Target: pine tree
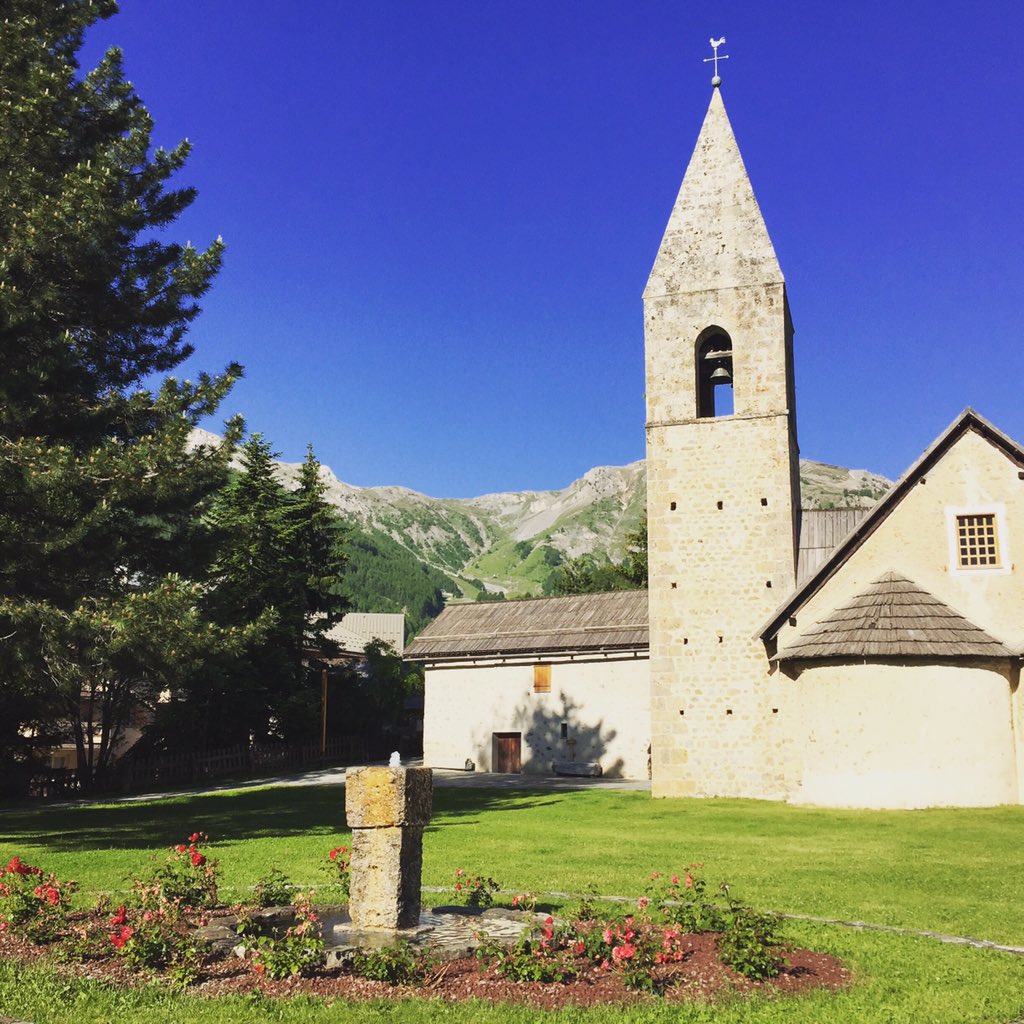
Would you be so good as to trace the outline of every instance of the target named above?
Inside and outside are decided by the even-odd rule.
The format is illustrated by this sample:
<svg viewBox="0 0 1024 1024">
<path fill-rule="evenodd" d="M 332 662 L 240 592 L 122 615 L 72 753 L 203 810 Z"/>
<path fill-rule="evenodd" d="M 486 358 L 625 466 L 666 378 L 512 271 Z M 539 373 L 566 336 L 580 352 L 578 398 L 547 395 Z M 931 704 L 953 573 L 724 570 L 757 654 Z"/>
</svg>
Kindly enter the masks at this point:
<svg viewBox="0 0 1024 1024">
<path fill-rule="evenodd" d="M 324 648 L 326 634 L 332 625 L 338 622 L 348 608 L 348 601 L 342 594 L 343 571 L 348 559 L 343 549 L 345 532 L 338 512 L 326 501 L 326 487 L 321 476 L 321 467 L 310 444 L 300 470 L 295 495 L 296 545 L 305 576 L 302 587 L 305 616 L 305 642 L 309 648 Z"/>
<path fill-rule="evenodd" d="M 592 555 L 581 555 L 558 566 L 545 583 L 544 592 L 560 596 L 639 589 L 646 589 L 648 585 L 648 569 L 647 522 L 645 517 L 635 530 L 625 535 L 626 557 L 621 563 L 613 563 L 596 560 Z"/>
<path fill-rule="evenodd" d="M 156 230 L 172 224 L 194 199 L 193 189 L 168 187 L 188 156 L 187 142 L 168 150 L 151 148 L 152 118 L 122 73 L 120 52 L 111 49 L 93 71 L 80 75 L 77 57 L 86 28 L 117 11 L 111 0 L 8 0 L 0 26 L 0 460 L 0 671 L 10 692 L 17 693 L 18 735 L 59 718 L 73 734 L 85 785 L 108 764 L 135 702 L 189 674 L 209 651 L 241 644 L 247 626 L 221 632 L 201 615 L 203 563 L 210 546 L 202 515 L 221 483 L 242 424 L 230 422 L 223 444 L 190 449 L 189 433 L 200 418 L 214 412 L 241 370 L 236 364 L 217 376 L 200 375 L 195 382 L 167 378 L 155 391 L 145 387 L 155 374 L 166 374 L 193 352 L 184 337 L 221 262 L 223 246 L 218 239 L 203 251 L 157 238 Z"/>
<path fill-rule="evenodd" d="M 200 681 L 204 687 L 193 691 L 192 704 L 209 745 L 236 743 L 251 735 L 258 738 L 301 739 L 316 731 L 320 682 L 309 666 L 324 645 L 323 633 L 342 616 L 346 601 L 338 594 L 344 564 L 337 515 L 325 500 L 319 462 L 309 448 L 295 492 L 288 492 L 274 474 L 274 452 L 262 435 L 256 433 L 241 446 L 239 471 L 217 498 L 210 517 L 220 539 L 210 600 L 211 612 L 221 625 L 240 627 L 262 615 L 265 629 L 252 643 L 243 658 Z"/>
<path fill-rule="evenodd" d="M 189 701 L 201 746 L 224 746 L 247 741 L 252 736 L 263 739 L 269 734 L 276 709 L 300 683 L 302 658 L 301 641 L 304 620 L 302 595 L 299 589 L 300 563 L 296 549 L 297 526 L 293 519 L 291 497 L 274 475 L 273 462 L 275 455 L 262 435 L 257 433 L 241 444 L 239 469 L 214 500 L 209 518 L 217 540 L 208 604 L 211 616 L 223 628 L 240 627 L 263 615 L 264 628 L 237 660 L 213 666 L 190 683 Z"/>
</svg>

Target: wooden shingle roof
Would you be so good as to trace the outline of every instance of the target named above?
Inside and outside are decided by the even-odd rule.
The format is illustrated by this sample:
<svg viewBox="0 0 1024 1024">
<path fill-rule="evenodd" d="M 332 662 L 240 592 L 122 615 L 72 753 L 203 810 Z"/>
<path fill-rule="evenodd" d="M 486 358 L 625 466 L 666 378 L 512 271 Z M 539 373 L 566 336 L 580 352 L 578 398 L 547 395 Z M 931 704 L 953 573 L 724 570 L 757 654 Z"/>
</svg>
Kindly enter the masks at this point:
<svg viewBox="0 0 1024 1024">
<path fill-rule="evenodd" d="M 450 605 L 406 648 L 405 657 L 411 660 L 426 661 L 495 656 L 522 656 L 582 652 L 646 651 L 649 647 L 647 590 L 639 590 L 504 602 L 489 602 Z"/>
<path fill-rule="evenodd" d="M 1012 653 L 1004 645 L 909 579 L 890 571 L 874 582 L 848 604 L 835 610 L 825 619 L 806 630 L 772 659 L 778 661 L 857 657 L 917 657 L 940 658 L 983 657 L 1012 657 Z"/>
</svg>

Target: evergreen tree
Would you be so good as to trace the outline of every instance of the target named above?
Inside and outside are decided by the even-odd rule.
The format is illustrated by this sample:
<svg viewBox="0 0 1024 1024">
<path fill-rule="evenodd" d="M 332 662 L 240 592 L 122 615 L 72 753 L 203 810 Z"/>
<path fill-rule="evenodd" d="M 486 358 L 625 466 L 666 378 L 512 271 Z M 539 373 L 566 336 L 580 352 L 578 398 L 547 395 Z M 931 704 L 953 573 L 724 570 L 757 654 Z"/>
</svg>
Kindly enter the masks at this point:
<svg viewBox="0 0 1024 1024">
<path fill-rule="evenodd" d="M 224 627 L 243 624 L 263 615 L 266 627 L 240 659 L 228 664 L 214 665 L 194 681 L 191 696 L 199 727 L 195 737 L 198 746 L 220 746 L 249 741 L 250 735 L 263 739 L 270 732 L 275 705 L 298 685 L 302 659 L 301 640 L 304 628 L 304 604 L 299 582 L 301 564 L 296 548 L 297 527 L 289 494 L 273 474 L 274 453 L 261 434 L 253 434 L 240 448 L 240 469 L 216 498 L 209 517 L 218 539 L 209 604 L 214 619 Z"/>
<path fill-rule="evenodd" d="M 76 58 L 86 28 L 117 10 L 112 0 L 7 0 L 0 26 L 0 483 L 0 672 L 13 699 L 0 720 L 16 709 L 18 735 L 60 720 L 75 738 L 84 783 L 105 769 L 134 702 L 189 674 L 209 651 L 239 645 L 248 626 L 221 632 L 201 615 L 203 560 L 210 546 L 202 515 L 223 478 L 242 425 L 230 422 L 223 444 L 194 449 L 187 442 L 193 425 L 215 410 L 241 371 L 237 365 L 194 382 L 167 378 L 154 392 L 144 385 L 179 365 L 192 351 L 184 336 L 222 260 L 220 240 L 201 251 L 156 237 L 192 203 L 193 189 L 167 187 L 188 156 L 187 142 L 169 150 L 151 148 L 151 116 L 122 74 L 120 52 L 111 49 L 93 71 L 81 76 Z"/>
<path fill-rule="evenodd" d="M 310 445 L 300 470 L 295 498 L 296 545 L 304 577 L 302 584 L 302 600 L 305 616 L 305 641 L 310 648 L 324 648 L 327 631 L 341 619 L 348 607 L 348 602 L 342 594 L 343 572 L 348 559 L 343 549 L 345 533 L 339 514 L 326 500 L 326 487 L 321 476 L 321 466 Z"/>
<path fill-rule="evenodd" d="M 356 668 L 342 669 L 332 686 L 332 696 L 329 705 L 329 732 L 363 736 L 368 740 L 370 751 L 386 752 L 398 747 L 404 756 L 414 756 L 422 753 L 422 736 L 411 732 L 406 721 L 406 701 L 413 697 L 422 697 L 424 686 L 424 671 L 421 665 L 404 661 L 389 644 L 376 638 L 366 645 L 364 662 Z"/>
<path fill-rule="evenodd" d="M 581 555 L 558 566 L 545 582 L 544 592 L 560 596 L 648 588 L 647 535 L 646 517 L 635 530 L 626 535 L 626 558 L 620 563 L 598 561 L 589 555 Z"/>
<path fill-rule="evenodd" d="M 626 558 L 621 565 L 621 571 L 634 587 L 645 590 L 648 586 L 648 527 L 646 514 L 635 531 L 626 534 Z"/>
<path fill-rule="evenodd" d="M 346 605 L 339 592 L 344 564 L 339 520 L 326 500 L 318 462 L 310 447 L 300 472 L 298 490 L 289 493 L 274 474 L 274 452 L 261 434 L 255 434 L 240 447 L 240 470 L 218 496 L 209 517 L 219 539 L 208 603 L 212 615 L 221 626 L 240 629 L 257 620 L 263 627 L 240 659 L 210 665 L 191 682 L 186 702 L 194 718 L 197 746 L 230 745 L 253 738 L 304 739 L 316 733 L 320 681 L 311 664 L 325 647 L 324 633 L 341 617 Z"/>
</svg>

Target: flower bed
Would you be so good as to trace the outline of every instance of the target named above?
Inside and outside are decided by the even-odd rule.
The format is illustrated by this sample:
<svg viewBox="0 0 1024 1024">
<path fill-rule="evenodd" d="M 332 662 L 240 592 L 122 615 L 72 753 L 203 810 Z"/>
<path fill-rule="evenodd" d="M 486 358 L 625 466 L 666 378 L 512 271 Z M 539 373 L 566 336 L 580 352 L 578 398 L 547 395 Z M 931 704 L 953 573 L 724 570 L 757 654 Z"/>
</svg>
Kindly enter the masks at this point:
<svg viewBox="0 0 1024 1024">
<path fill-rule="evenodd" d="M 475 998 L 545 1007 L 630 1002 L 647 999 L 712 999 L 720 994 L 770 989 L 784 994 L 814 987 L 837 988 L 848 984 L 848 972 L 835 957 L 786 946 L 778 933 L 778 920 L 736 903 L 725 884 L 712 895 L 695 865 L 664 883 L 656 872 L 633 914 L 605 919 L 594 914 L 592 901 L 583 901 L 571 919 L 533 914 L 535 894 L 512 897 L 511 902 L 532 926 L 511 946 L 482 939 L 474 958 L 443 959 L 430 949 L 404 944 L 359 952 L 340 970 L 326 971 L 319 919 L 312 906 L 313 892 L 298 893 L 277 870 L 257 884 L 255 891 L 269 901 L 291 894 L 288 913 L 261 912 L 256 905 L 216 906 L 218 865 L 200 849 L 207 836 L 197 833 L 171 850 L 148 878 L 135 881 L 130 899 L 114 908 L 102 902 L 92 911 L 71 913 L 67 897 L 74 887 L 14 858 L 0 873 L 0 957 L 29 961 L 46 956 L 60 970 L 64 964 L 89 962 L 89 975 L 129 986 L 152 976 L 208 996 L 257 990 L 270 995 L 310 994 L 331 998 L 356 999 L 415 993 L 447 999 Z M 347 882 L 347 864 L 339 847 L 328 857 L 329 868 Z M 487 877 L 484 898 L 467 903 L 489 903 L 501 890 Z M 465 894 L 467 875 L 457 872 L 457 893 Z"/>
</svg>

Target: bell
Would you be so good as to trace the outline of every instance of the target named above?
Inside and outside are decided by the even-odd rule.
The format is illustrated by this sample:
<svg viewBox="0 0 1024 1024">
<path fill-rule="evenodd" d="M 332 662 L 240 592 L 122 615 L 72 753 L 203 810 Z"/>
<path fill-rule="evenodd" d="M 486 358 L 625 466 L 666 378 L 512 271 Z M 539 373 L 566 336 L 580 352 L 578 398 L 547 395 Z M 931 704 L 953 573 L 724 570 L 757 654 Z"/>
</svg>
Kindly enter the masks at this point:
<svg viewBox="0 0 1024 1024">
<path fill-rule="evenodd" d="M 721 365 L 711 372 L 710 379 L 713 385 L 732 383 L 732 378 L 727 366 Z"/>
</svg>

